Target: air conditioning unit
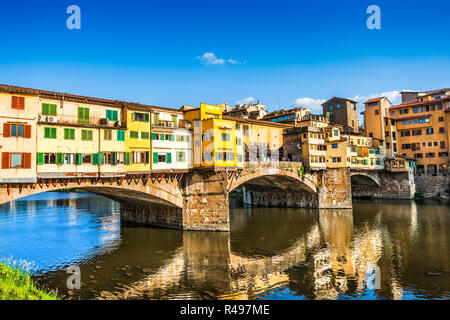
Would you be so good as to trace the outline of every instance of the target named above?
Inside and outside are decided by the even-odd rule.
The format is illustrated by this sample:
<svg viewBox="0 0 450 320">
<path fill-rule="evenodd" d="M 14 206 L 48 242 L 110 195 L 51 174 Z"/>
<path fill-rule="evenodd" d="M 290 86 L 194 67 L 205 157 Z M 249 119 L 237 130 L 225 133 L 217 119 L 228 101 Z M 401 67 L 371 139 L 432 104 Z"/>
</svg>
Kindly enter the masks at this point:
<svg viewBox="0 0 450 320">
<path fill-rule="evenodd" d="M 46 120 L 46 122 L 57 123 L 58 121 L 58 117 L 54 116 L 48 116 Z"/>
<path fill-rule="evenodd" d="M 160 122 L 160 126 L 162 127 L 166 127 L 167 125 L 168 124 L 164 122 Z"/>
<path fill-rule="evenodd" d="M 48 121 L 47 120 L 47 117 L 45 116 L 39 115 L 39 119 L 37 120 L 44 122 Z"/>
<path fill-rule="evenodd" d="M 100 125 L 109 126 L 109 119 L 105 118 L 103 118 L 99 120 Z"/>
<path fill-rule="evenodd" d="M 171 122 L 169 122 L 168 125 L 168 127 L 173 127 L 173 123 Z"/>
</svg>

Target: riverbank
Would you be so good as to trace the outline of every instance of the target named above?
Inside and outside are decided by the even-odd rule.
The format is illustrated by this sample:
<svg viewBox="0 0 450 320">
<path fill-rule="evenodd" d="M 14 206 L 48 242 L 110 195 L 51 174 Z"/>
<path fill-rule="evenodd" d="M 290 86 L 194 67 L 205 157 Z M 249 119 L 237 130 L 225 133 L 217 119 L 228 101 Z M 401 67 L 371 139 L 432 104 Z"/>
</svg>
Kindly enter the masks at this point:
<svg viewBox="0 0 450 320">
<path fill-rule="evenodd" d="M 30 274 L 18 268 L 13 268 L 3 263 L 0 263 L 0 300 L 59 300 L 56 294 L 39 289 L 37 287 L 32 279 Z"/>
</svg>

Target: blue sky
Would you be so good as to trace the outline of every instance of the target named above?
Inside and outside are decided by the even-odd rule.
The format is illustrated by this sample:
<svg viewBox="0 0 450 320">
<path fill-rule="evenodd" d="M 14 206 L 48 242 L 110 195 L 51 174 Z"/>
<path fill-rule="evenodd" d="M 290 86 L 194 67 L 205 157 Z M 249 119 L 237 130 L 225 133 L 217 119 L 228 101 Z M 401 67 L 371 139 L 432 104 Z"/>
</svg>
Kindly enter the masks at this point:
<svg viewBox="0 0 450 320">
<path fill-rule="evenodd" d="M 187 105 L 197 106 L 201 102 L 216 104 L 224 102 L 232 104 L 247 98 L 260 99 L 270 110 L 308 103 L 316 111 L 320 102 L 333 96 L 363 99 L 384 93 L 398 103 L 397 91 L 405 89 L 418 89 L 422 90 L 449 87 L 450 62 L 449 19 L 450 2 L 445 0 L 411 1 L 394 0 L 290 1 L 286 0 L 272 1 L 207 1 L 201 0 L 181 1 L 165 0 L 155 1 L 49 0 L 19 1 L 4 2 L 0 11 L 0 29 L 2 33 L 0 44 L 0 82 L 16 85 L 172 107 Z M 81 30 L 67 30 L 66 25 L 66 9 L 71 3 L 81 7 Z M 374 4 L 381 8 L 381 30 L 370 30 L 366 27 L 367 7 Z M 209 60 L 199 58 L 209 52 Z"/>
</svg>

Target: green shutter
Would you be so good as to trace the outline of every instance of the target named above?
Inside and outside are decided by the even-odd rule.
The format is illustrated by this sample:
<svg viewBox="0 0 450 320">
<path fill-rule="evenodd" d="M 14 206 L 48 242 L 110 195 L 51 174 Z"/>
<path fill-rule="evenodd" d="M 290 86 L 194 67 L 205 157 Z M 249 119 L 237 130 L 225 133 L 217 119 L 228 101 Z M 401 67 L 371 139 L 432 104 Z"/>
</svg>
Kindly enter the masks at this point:
<svg viewBox="0 0 450 320">
<path fill-rule="evenodd" d="M 42 153 L 37 153 L 37 164 L 40 165 L 44 164 L 44 154 Z"/>
<path fill-rule="evenodd" d="M 86 140 L 87 132 L 86 130 L 82 130 L 81 133 L 81 140 L 84 141 Z"/>
<path fill-rule="evenodd" d="M 147 114 L 144 114 L 144 120 L 145 122 L 149 122 L 149 114 L 145 113 Z"/>
<path fill-rule="evenodd" d="M 51 104 L 50 107 L 50 114 L 52 115 L 56 115 L 57 113 L 56 109 L 57 105 L 55 104 Z"/>
<path fill-rule="evenodd" d="M 98 165 L 99 163 L 99 155 L 100 154 L 96 153 L 92 155 L 92 164 L 94 165 Z"/>
<path fill-rule="evenodd" d="M 155 140 L 156 138 L 156 134 L 155 133 L 151 133 L 151 140 Z"/>
<path fill-rule="evenodd" d="M 176 127 L 177 125 L 177 116 L 172 116 L 172 118 L 173 126 Z"/>
<path fill-rule="evenodd" d="M 125 131 L 122 130 L 118 130 L 117 133 L 117 140 L 120 141 L 124 141 L 125 139 Z"/>
<path fill-rule="evenodd" d="M 111 154 L 112 160 L 112 165 L 116 165 L 117 163 L 117 154 L 116 152 L 112 152 Z"/>
<path fill-rule="evenodd" d="M 156 164 L 158 163 L 158 153 L 153 153 L 153 163 Z"/>
<path fill-rule="evenodd" d="M 130 163 L 130 154 L 129 152 L 125 152 L 125 165 L 129 165 Z"/>
<path fill-rule="evenodd" d="M 82 165 L 82 155 L 83 154 L 79 153 L 77 155 L 77 163 L 78 165 Z"/>
<path fill-rule="evenodd" d="M 62 165 L 63 163 L 63 153 L 57 153 L 57 157 L 56 162 L 57 165 Z"/>
<path fill-rule="evenodd" d="M 89 130 L 88 133 L 88 140 L 91 141 L 93 140 L 93 134 L 92 130 Z"/>
<path fill-rule="evenodd" d="M 170 136 L 170 141 L 174 141 L 174 136 L 172 133 Z"/>
<path fill-rule="evenodd" d="M 157 126 L 159 125 L 159 114 L 154 114 L 154 125 Z"/>
<path fill-rule="evenodd" d="M 113 120 L 116 121 L 118 120 L 118 111 L 116 110 L 117 111 L 113 111 Z"/>
<path fill-rule="evenodd" d="M 167 162 L 168 164 L 172 163 L 172 154 L 171 153 L 167 153 Z"/>
<path fill-rule="evenodd" d="M 99 152 L 98 155 L 98 163 L 99 165 L 103 165 L 104 163 L 104 156 L 103 152 Z"/>
<path fill-rule="evenodd" d="M 48 115 L 48 104 L 44 103 L 42 103 L 42 115 Z"/>
<path fill-rule="evenodd" d="M 44 138 L 50 138 L 50 128 L 46 127 L 44 129 Z"/>
<path fill-rule="evenodd" d="M 161 141 L 165 140 L 165 135 L 164 134 L 160 134 L 160 139 Z"/>
</svg>

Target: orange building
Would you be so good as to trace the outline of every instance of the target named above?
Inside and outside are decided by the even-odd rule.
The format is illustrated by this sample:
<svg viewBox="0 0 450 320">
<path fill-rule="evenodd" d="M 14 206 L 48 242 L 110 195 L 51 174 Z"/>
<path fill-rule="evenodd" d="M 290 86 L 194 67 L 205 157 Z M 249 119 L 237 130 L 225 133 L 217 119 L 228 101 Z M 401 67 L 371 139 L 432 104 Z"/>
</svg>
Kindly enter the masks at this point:
<svg viewBox="0 0 450 320">
<path fill-rule="evenodd" d="M 450 104 L 450 95 L 439 96 L 429 95 L 419 95 L 416 101 L 405 102 L 397 106 L 393 106 L 389 108 L 389 116 L 396 120 L 397 128 L 399 135 L 399 154 L 415 159 L 417 164 L 417 173 L 423 173 L 425 172 L 433 174 L 447 172 L 449 165 L 449 159 Z"/>
</svg>

